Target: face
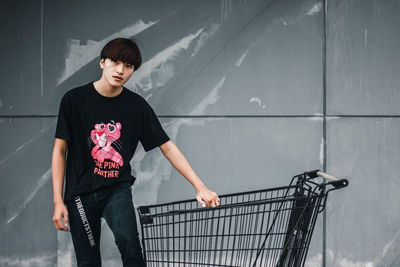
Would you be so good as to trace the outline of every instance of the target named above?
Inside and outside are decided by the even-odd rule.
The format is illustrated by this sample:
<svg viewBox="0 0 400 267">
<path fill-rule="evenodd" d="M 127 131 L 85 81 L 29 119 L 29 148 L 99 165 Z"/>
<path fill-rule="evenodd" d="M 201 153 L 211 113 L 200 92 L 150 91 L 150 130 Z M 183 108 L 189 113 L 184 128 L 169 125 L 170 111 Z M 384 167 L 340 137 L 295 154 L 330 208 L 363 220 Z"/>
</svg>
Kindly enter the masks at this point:
<svg viewBox="0 0 400 267">
<path fill-rule="evenodd" d="M 111 86 L 116 87 L 122 86 L 123 84 L 127 82 L 133 73 L 134 71 L 134 66 L 128 63 L 126 63 L 119 61 L 115 62 L 108 58 L 105 59 L 101 59 L 100 64 L 100 66 L 103 70 L 103 76 L 102 78 L 106 80 Z"/>
</svg>

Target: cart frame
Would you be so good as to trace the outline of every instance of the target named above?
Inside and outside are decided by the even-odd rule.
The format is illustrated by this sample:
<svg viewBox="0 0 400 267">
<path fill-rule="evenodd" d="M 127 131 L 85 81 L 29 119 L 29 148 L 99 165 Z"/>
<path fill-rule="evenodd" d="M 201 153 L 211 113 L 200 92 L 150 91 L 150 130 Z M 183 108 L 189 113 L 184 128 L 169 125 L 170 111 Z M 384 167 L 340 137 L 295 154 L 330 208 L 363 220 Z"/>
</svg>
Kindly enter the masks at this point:
<svg viewBox="0 0 400 267">
<path fill-rule="evenodd" d="M 294 176 L 288 186 L 270 188 L 259 190 L 220 195 L 220 206 L 213 208 L 201 208 L 195 199 L 137 207 L 141 226 L 143 253 L 148 266 L 171 266 L 178 267 L 189 266 L 263 266 L 286 267 L 300 267 L 304 265 L 312 235 L 318 214 L 324 210 L 329 191 L 345 187 L 349 184 L 347 179 L 339 179 L 318 170 L 313 170 Z M 319 176 L 329 181 L 314 181 Z"/>
</svg>

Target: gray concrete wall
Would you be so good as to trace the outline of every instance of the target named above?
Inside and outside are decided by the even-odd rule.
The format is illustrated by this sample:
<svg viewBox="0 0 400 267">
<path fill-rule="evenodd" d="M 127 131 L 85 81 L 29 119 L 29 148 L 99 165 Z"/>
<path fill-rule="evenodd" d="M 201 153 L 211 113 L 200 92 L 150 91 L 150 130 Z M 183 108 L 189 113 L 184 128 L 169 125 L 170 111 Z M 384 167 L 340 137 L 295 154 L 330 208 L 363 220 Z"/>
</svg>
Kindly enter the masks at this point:
<svg viewBox="0 0 400 267">
<path fill-rule="evenodd" d="M 53 214 L 51 173 L 51 158 L 59 101 L 67 90 L 100 77 L 99 53 L 103 45 L 115 37 L 135 37 L 139 42 L 144 60 L 142 67 L 125 86 L 144 96 L 154 108 L 168 134 L 183 152 L 201 179 L 212 189 L 220 194 L 289 184 L 291 176 L 307 170 L 320 169 L 350 180 L 350 187 L 329 195 L 326 219 L 320 214 L 313 236 L 306 266 L 400 266 L 400 204 L 397 192 L 399 185 L 400 75 L 399 0 L 290 0 L 116 1 L 113 5 L 108 1 L 15 1 L 5 0 L 0 3 L 1 68 L 0 105 L 1 148 L 0 153 L 0 238 L 0 266 L 75 266 L 75 257 L 69 233 L 56 231 L 51 219 Z M 131 163 L 138 178 L 133 191 L 135 205 L 158 203 L 195 197 L 192 186 L 169 164 L 158 149 L 145 153 L 140 145 Z M 101 247 L 104 266 L 122 266 L 112 234 L 104 220 Z"/>
</svg>

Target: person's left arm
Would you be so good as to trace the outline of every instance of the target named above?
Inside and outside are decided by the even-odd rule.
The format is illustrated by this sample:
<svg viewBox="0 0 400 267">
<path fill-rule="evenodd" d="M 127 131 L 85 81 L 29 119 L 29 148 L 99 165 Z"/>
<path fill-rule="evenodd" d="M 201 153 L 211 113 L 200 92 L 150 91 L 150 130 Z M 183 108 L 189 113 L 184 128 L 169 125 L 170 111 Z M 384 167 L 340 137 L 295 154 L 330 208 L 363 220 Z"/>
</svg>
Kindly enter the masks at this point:
<svg viewBox="0 0 400 267">
<path fill-rule="evenodd" d="M 219 206 L 220 199 L 216 193 L 208 189 L 196 174 L 182 153 L 174 143 L 170 140 L 160 146 L 159 147 L 165 157 L 169 160 L 176 170 L 182 174 L 193 186 L 197 190 L 196 198 L 202 207 L 214 207 Z"/>
</svg>

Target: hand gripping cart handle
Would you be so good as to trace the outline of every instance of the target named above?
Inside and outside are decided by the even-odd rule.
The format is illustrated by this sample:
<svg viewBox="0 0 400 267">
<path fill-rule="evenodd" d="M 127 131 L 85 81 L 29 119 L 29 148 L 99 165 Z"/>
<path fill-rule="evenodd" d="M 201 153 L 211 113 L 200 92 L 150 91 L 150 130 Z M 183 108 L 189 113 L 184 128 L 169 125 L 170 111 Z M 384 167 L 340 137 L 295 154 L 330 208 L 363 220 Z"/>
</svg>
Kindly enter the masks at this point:
<svg viewBox="0 0 400 267">
<path fill-rule="evenodd" d="M 200 208 L 195 199 L 138 207 L 138 211 L 140 219 L 144 254 L 147 266 L 172 266 L 176 267 L 209 266 L 228 266 L 245 267 L 249 266 L 300 267 L 304 265 L 311 238 L 318 214 L 325 208 L 327 196 L 330 191 L 346 187 L 349 182 L 345 179 L 339 179 L 318 170 L 313 170 L 294 176 L 288 186 L 221 195 L 220 200 L 220 206 L 215 208 Z"/>
</svg>

